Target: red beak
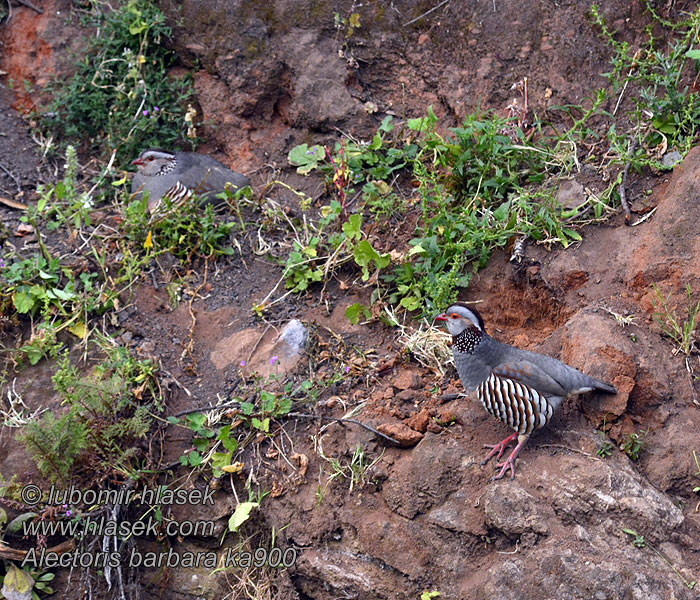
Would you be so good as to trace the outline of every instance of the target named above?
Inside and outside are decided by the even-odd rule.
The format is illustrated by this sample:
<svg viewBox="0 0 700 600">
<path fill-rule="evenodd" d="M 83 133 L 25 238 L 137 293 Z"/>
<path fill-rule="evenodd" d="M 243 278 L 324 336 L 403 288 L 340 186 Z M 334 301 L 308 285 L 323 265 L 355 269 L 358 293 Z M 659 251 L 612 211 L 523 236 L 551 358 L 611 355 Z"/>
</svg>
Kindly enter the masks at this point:
<svg viewBox="0 0 700 600">
<path fill-rule="evenodd" d="M 139 157 L 131 162 L 132 165 L 136 165 L 140 166 L 144 165 L 144 163 Z"/>
<path fill-rule="evenodd" d="M 447 315 L 443 313 L 443 314 L 438 315 L 433 319 L 436 321 L 448 321 L 448 319 Z"/>
</svg>

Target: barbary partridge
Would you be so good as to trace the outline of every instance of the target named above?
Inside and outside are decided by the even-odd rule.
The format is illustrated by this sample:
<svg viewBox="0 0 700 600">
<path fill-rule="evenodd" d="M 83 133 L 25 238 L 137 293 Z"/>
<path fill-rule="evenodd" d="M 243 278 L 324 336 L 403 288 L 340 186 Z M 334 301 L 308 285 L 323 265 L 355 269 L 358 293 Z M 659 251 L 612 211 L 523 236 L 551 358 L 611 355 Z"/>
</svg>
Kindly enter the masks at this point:
<svg viewBox="0 0 700 600">
<path fill-rule="evenodd" d="M 152 213 L 157 209 L 166 194 L 174 204 L 185 201 L 194 193 L 204 200 L 213 201 L 215 195 L 225 190 L 227 184 L 231 184 L 234 188 L 239 189 L 250 185 L 250 180 L 246 176 L 231 170 L 217 160 L 202 154 L 187 152 L 170 152 L 158 149 L 146 149 L 131 164 L 136 165 L 138 170 L 132 181 L 131 193 L 138 198 L 143 193 L 148 193 L 148 210 Z"/>
<path fill-rule="evenodd" d="M 486 333 L 482 317 L 476 310 L 456 301 L 444 314 L 437 315 L 436 320 L 445 322 L 454 339 L 452 347 L 455 365 L 462 384 L 467 392 L 476 390 L 477 396 L 489 414 L 508 425 L 516 431 L 498 444 L 485 446 L 492 449 L 481 463 L 483 465 L 495 455 L 499 459 L 508 445 L 517 438 L 517 445 L 505 461 L 496 465 L 501 471 L 491 479 L 501 479 L 507 470 L 511 469 L 511 480 L 515 475 L 515 459 L 533 431 L 547 425 L 555 412 L 565 398 L 594 390 L 613 394 L 618 392 L 615 387 L 581 372 L 549 356 L 519 349 L 496 340 Z"/>
</svg>

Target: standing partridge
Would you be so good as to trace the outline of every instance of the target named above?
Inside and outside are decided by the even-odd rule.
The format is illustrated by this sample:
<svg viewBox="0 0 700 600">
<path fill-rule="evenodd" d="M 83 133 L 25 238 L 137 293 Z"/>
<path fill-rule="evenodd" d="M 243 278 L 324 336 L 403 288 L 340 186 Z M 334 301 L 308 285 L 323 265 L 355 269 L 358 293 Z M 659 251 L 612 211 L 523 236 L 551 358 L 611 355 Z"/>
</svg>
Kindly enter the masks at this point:
<svg viewBox="0 0 700 600">
<path fill-rule="evenodd" d="M 138 198 L 144 192 L 148 193 L 148 210 L 153 213 L 166 195 L 176 204 L 185 201 L 194 193 L 203 199 L 212 201 L 215 195 L 225 190 L 227 183 L 238 189 L 249 186 L 250 181 L 246 176 L 229 169 L 220 162 L 206 155 L 188 152 L 172 152 L 156 149 L 144 150 L 131 164 L 136 165 L 138 170 L 132 181 L 131 193 Z"/>
<path fill-rule="evenodd" d="M 476 390 L 477 396 L 488 413 L 517 431 L 497 444 L 485 446 L 492 449 L 481 463 L 483 465 L 495 455 L 499 459 L 508 445 L 517 438 L 517 445 L 505 461 L 496 465 L 501 471 L 491 479 L 501 479 L 507 470 L 511 469 L 511 480 L 515 475 L 515 461 L 518 454 L 534 430 L 545 426 L 565 398 L 594 390 L 617 394 L 615 387 L 585 374 L 549 356 L 522 350 L 495 340 L 486 333 L 481 315 L 475 309 L 457 301 L 445 313 L 438 315 L 435 320 L 444 321 L 453 338 L 453 353 L 456 369 L 466 392 Z"/>
</svg>

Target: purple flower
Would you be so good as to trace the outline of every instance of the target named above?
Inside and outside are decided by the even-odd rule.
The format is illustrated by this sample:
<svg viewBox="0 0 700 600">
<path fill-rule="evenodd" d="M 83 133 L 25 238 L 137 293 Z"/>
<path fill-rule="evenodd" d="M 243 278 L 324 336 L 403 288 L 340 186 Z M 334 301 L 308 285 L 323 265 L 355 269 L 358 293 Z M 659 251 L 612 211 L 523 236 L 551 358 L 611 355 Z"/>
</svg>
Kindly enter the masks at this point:
<svg viewBox="0 0 700 600">
<path fill-rule="evenodd" d="M 66 511 L 66 516 L 69 517 L 73 514 L 72 513 L 70 509 L 69 509 L 67 510 Z"/>
<path fill-rule="evenodd" d="M 346 374 L 349 373 L 350 369 L 350 367 L 349 366 L 345 366 L 344 370 Z"/>
<path fill-rule="evenodd" d="M 271 365 L 275 365 L 279 360 L 278 356 L 276 355 L 275 355 L 270 358 L 270 363 Z"/>
<path fill-rule="evenodd" d="M 147 117 L 149 115 L 149 111 L 147 110 L 143 110 L 143 116 Z"/>
<path fill-rule="evenodd" d="M 246 365 L 246 361 L 241 359 L 240 364 L 241 367 L 245 367 Z"/>
<path fill-rule="evenodd" d="M 3 259 L 0 258 L 0 268 L 4 268 L 5 267 L 5 263 Z"/>
<path fill-rule="evenodd" d="M 159 107 L 155 106 L 154 107 L 154 112 L 158 112 L 160 111 Z"/>
</svg>

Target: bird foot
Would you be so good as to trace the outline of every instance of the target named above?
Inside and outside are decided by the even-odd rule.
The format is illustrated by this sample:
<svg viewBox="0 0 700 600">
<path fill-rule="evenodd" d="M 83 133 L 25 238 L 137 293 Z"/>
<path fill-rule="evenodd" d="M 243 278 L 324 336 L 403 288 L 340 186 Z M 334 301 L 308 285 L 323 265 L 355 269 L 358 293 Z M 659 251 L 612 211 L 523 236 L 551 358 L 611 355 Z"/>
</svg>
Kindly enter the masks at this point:
<svg viewBox="0 0 700 600">
<path fill-rule="evenodd" d="M 496 466 L 497 468 L 501 468 L 501 470 L 498 474 L 491 477 L 488 481 L 493 481 L 501 479 L 504 475 L 506 471 L 510 468 L 511 472 L 511 476 L 510 479 L 513 480 L 515 476 L 515 460 L 512 454 L 508 459 L 501 463 L 497 463 Z"/>
<path fill-rule="evenodd" d="M 507 459 L 501 463 L 497 463 L 495 467 L 501 469 L 499 473 L 491 478 L 489 481 L 500 480 L 509 468 L 511 471 L 511 480 L 515 479 L 515 461 L 520 450 L 526 442 L 527 438 L 525 440 L 518 443 Z"/>
<path fill-rule="evenodd" d="M 514 433 L 509 436 L 497 444 L 493 445 L 487 444 L 483 446 L 486 448 L 492 448 L 491 452 L 484 458 L 480 464 L 481 466 L 485 465 L 495 454 L 497 461 L 501 457 L 506 447 L 514 440 L 518 437 L 518 433 Z"/>
</svg>

